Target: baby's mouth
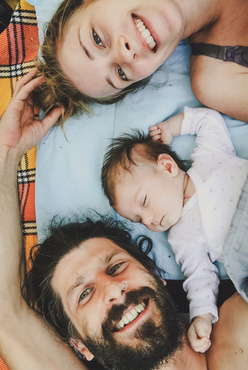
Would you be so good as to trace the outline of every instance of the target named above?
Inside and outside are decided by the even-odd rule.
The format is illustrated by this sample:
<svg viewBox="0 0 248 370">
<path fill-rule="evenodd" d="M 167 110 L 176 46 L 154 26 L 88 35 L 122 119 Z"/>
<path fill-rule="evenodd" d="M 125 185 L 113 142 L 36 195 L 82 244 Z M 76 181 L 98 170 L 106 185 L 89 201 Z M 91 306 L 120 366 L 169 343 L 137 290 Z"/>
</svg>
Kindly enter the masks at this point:
<svg viewBox="0 0 248 370">
<path fill-rule="evenodd" d="M 141 303 L 137 305 L 125 314 L 123 315 L 121 319 L 115 326 L 114 332 L 115 331 L 119 331 L 124 328 L 124 326 L 128 325 L 129 324 L 133 321 L 144 311 L 147 306 L 148 305 L 144 302 Z"/>
<path fill-rule="evenodd" d="M 138 16 L 134 15 L 133 14 L 133 18 L 136 26 L 141 35 L 145 40 L 148 46 L 154 53 L 156 52 L 157 44 L 154 39 L 150 31 L 146 26 L 145 24 Z"/>
</svg>

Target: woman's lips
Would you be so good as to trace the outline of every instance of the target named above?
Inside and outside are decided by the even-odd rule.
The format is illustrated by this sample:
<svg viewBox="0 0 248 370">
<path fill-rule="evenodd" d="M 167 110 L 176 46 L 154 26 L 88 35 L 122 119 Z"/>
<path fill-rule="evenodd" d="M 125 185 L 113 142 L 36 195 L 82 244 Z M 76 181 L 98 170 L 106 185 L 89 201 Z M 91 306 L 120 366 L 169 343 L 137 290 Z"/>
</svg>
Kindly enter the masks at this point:
<svg viewBox="0 0 248 370">
<path fill-rule="evenodd" d="M 151 31 L 144 22 L 144 21 L 139 18 L 138 16 L 134 15 L 133 16 L 134 22 L 137 29 L 142 38 L 151 51 L 156 52 L 157 44 L 153 36 Z"/>
</svg>

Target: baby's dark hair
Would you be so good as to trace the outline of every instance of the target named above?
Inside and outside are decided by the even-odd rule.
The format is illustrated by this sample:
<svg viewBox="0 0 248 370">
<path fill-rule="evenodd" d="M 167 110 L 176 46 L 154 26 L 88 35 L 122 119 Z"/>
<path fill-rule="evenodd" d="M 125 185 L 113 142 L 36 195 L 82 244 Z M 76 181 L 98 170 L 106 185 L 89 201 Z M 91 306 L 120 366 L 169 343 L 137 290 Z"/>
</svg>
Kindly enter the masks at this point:
<svg viewBox="0 0 248 370">
<path fill-rule="evenodd" d="M 113 139 L 112 143 L 108 147 L 104 157 L 101 175 L 102 186 L 105 194 L 108 198 L 111 206 L 115 205 L 115 188 L 117 176 L 120 174 L 119 169 L 131 172 L 132 165 L 137 165 L 140 158 L 143 160 L 150 162 L 156 162 L 159 155 L 164 153 L 169 155 L 177 164 L 180 169 L 186 172 L 187 168 L 185 164 L 169 146 L 159 141 L 154 141 L 142 132 L 138 130 L 134 130 L 132 134 L 124 134 L 123 136 Z"/>
</svg>

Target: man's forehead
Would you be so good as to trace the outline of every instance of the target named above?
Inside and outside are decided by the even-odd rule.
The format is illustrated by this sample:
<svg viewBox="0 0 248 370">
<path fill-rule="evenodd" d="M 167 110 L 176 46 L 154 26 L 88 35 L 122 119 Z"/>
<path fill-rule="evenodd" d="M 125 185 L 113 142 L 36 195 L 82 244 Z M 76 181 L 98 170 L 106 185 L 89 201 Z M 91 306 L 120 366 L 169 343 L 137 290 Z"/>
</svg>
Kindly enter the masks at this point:
<svg viewBox="0 0 248 370">
<path fill-rule="evenodd" d="M 78 248 L 73 249 L 69 254 L 65 255 L 56 267 L 55 271 L 54 278 L 52 279 L 55 284 L 59 276 L 63 279 L 69 276 L 71 281 L 81 279 L 79 280 L 84 280 L 88 275 L 90 271 L 92 272 L 98 270 L 99 268 L 104 269 L 112 260 L 116 256 L 120 257 L 129 255 L 130 254 L 120 247 L 111 240 L 106 238 L 100 238 L 96 238 L 88 239 L 80 244 Z"/>
<path fill-rule="evenodd" d="M 105 260 L 111 258 L 108 256 L 123 252 L 125 253 L 126 251 L 110 239 L 106 237 L 95 237 L 82 242 L 79 248 L 85 251 L 91 255 L 92 255 L 92 258 L 97 252 L 96 256 Z"/>
</svg>

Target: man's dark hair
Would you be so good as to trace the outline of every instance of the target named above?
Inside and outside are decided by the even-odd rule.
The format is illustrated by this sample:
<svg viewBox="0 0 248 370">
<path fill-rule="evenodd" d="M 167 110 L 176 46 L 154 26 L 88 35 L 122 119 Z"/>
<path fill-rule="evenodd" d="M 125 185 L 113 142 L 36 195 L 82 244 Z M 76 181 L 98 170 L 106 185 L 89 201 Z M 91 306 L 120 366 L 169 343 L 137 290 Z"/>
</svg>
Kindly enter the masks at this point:
<svg viewBox="0 0 248 370">
<path fill-rule="evenodd" d="M 131 172 L 131 167 L 138 164 L 137 155 L 144 160 L 151 162 L 156 162 L 159 155 L 164 153 L 170 155 L 175 162 L 176 162 L 180 169 L 186 172 L 187 168 L 185 164 L 169 146 L 159 141 L 155 141 L 151 140 L 150 136 L 146 136 L 143 132 L 136 130 L 131 134 L 125 134 L 119 138 L 114 138 L 112 142 L 108 147 L 104 157 L 101 176 L 102 186 L 105 194 L 108 198 L 111 206 L 114 206 L 115 202 L 115 190 L 116 180 L 120 168 L 125 171 Z"/>
<path fill-rule="evenodd" d="M 28 304 L 37 312 L 43 316 L 46 320 L 56 331 L 62 340 L 68 342 L 71 337 L 81 340 L 80 336 L 68 317 L 64 309 L 60 297 L 52 288 L 51 282 L 57 265 L 62 258 L 74 249 L 78 248 L 82 242 L 94 238 L 107 238 L 126 251 L 146 268 L 154 277 L 159 271 L 154 262 L 146 255 L 152 250 L 152 242 L 150 238 L 143 236 L 139 236 L 133 243 L 130 233 L 120 221 L 114 221 L 111 217 L 98 215 L 97 220 L 87 217 L 83 222 L 74 222 L 65 224 L 64 220 L 50 227 L 50 236 L 41 244 L 32 248 L 30 258 L 32 263 L 32 267 L 28 274 L 26 283 Z"/>
</svg>

